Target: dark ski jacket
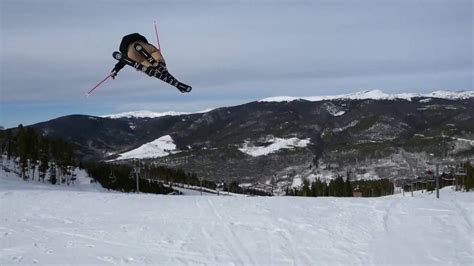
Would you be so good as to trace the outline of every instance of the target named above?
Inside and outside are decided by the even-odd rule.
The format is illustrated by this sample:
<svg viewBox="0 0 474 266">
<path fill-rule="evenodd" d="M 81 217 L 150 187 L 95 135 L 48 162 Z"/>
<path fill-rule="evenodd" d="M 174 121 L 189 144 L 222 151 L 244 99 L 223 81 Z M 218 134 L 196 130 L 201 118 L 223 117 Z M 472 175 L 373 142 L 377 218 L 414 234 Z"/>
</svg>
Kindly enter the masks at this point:
<svg viewBox="0 0 474 266">
<path fill-rule="evenodd" d="M 142 41 L 146 43 L 148 43 L 147 39 L 143 36 L 137 33 L 135 33 L 124 36 L 120 44 L 120 46 L 119 50 L 122 54 L 127 55 L 129 45 L 137 41 Z M 125 63 L 119 62 L 118 62 L 113 69 L 113 71 L 119 72 L 125 65 Z"/>
</svg>

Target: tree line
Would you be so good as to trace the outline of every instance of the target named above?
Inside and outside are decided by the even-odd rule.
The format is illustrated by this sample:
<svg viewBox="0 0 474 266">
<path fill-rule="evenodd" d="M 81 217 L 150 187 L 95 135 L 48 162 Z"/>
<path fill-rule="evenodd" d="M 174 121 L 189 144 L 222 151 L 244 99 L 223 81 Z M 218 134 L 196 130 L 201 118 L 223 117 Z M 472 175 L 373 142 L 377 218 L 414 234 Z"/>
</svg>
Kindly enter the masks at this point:
<svg viewBox="0 0 474 266">
<path fill-rule="evenodd" d="M 102 187 L 123 192 L 136 192 L 137 190 L 136 178 L 135 174 L 137 174 L 132 166 L 125 164 L 120 164 L 101 162 L 85 162 L 84 166 L 89 176 L 101 184 Z M 163 185 L 163 183 L 157 180 L 145 179 L 140 173 L 139 184 L 139 192 L 162 194 L 168 194 L 174 192 L 173 188 Z"/>
<path fill-rule="evenodd" d="M 349 178 L 344 179 L 341 175 L 327 182 L 317 179 L 311 183 L 308 179 L 303 180 L 303 184 L 299 187 L 291 188 L 287 186 L 286 193 L 287 196 L 325 197 L 331 196 L 334 197 L 351 197 L 355 196 L 364 197 L 379 197 L 394 194 L 394 184 L 388 179 L 366 180 L 349 180 Z"/>
<path fill-rule="evenodd" d="M 131 192 L 136 190 L 136 180 L 133 174 L 133 166 L 122 164 L 114 164 L 102 162 L 81 162 L 76 159 L 73 145 L 68 143 L 60 138 L 49 138 L 38 135 L 33 128 L 24 126 L 20 124 L 17 128 L 0 131 L 0 146 L 2 155 L 4 160 L 3 167 L 5 171 L 13 171 L 21 178 L 26 181 L 31 180 L 46 181 L 52 184 L 65 184 L 69 185 L 76 180 L 74 170 L 79 166 L 85 169 L 93 180 L 99 182 L 104 188 L 126 192 Z M 198 179 L 195 174 L 190 175 L 181 170 L 170 169 L 162 166 L 145 169 L 146 177 L 156 173 L 166 180 L 185 181 L 196 184 Z M 165 186 L 160 181 L 147 179 L 142 176 L 139 180 L 140 191 L 150 193 L 167 194 L 173 192 L 173 189 Z M 206 186 L 215 188 L 215 184 L 205 183 Z"/>
<path fill-rule="evenodd" d="M 47 175 L 47 180 L 53 184 L 60 183 L 65 183 L 68 185 L 75 180 L 73 172 L 77 165 L 74 153 L 74 149 L 72 145 L 59 138 L 48 138 L 38 135 L 33 128 L 25 127 L 20 124 L 15 130 L 9 129 L 0 132 L 0 141 L 2 152 L 9 164 L 13 164 L 13 169 L 23 180 L 34 180 L 37 175 L 38 180 L 44 182 Z M 11 170 L 5 166 L 5 170 Z"/>
<path fill-rule="evenodd" d="M 213 190 L 219 189 L 225 192 L 229 192 L 233 193 L 266 196 L 270 196 L 271 194 L 257 189 L 247 188 L 242 188 L 237 181 L 225 182 L 220 183 L 219 187 L 217 182 L 205 179 L 201 179 L 194 173 L 187 173 L 181 169 L 173 169 L 163 166 L 151 164 L 143 164 L 140 170 L 142 178 L 149 179 L 156 179 L 161 180 L 169 184 L 177 183 L 190 186 L 207 188 Z"/>
<path fill-rule="evenodd" d="M 136 180 L 133 171 L 137 165 L 97 162 L 81 162 L 75 158 L 73 145 L 60 138 L 51 138 L 38 135 L 32 127 L 24 127 L 21 123 L 17 128 L 4 130 L 0 130 L 0 152 L 5 158 L 4 171 L 13 171 L 25 181 L 32 180 L 45 181 L 55 184 L 65 184 L 69 185 L 75 181 L 74 169 L 78 166 L 84 168 L 93 180 L 99 182 L 104 188 L 126 192 L 136 191 Z M 218 185 L 212 181 L 199 179 L 194 173 L 187 173 L 180 169 L 173 169 L 163 166 L 157 166 L 153 164 L 141 164 L 140 171 L 139 188 L 141 192 L 167 194 L 174 191 L 170 186 L 163 186 L 163 182 L 187 184 L 193 186 L 200 186 L 215 190 Z"/>
<path fill-rule="evenodd" d="M 318 197 L 325 197 L 329 196 L 340 197 L 353 197 L 353 186 L 351 181 L 347 177 L 345 181 L 342 176 L 338 176 L 334 179 L 333 179 L 328 183 L 319 179 L 319 178 L 312 182 L 304 178 L 302 186 L 293 188 L 287 187 L 285 195 L 289 196 L 295 196 Z"/>
<path fill-rule="evenodd" d="M 200 187 L 215 190 L 219 189 L 224 192 L 229 192 L 241 194 L 268 196 L 272 195 L 260 190 L 249 188 L 242 188 L 237 181 L 218 183 L 214 181 L 199 178 L 195 173 L 190 173 L 186 172 L 182 169 L 175 169 L 164 166 L 137 160 L 128 164 L 124 163 L 85 163 L 84 165 L 87 170 L 89 175 L 99 182 L 103 187 L 127 192 L 136 191 L 136 177 L 137 171 L 140 178 L 139 189 L 141 192 L 160 193 L 169 193 L 173 192 L 173 187 L 184 186 Z M 162 183 L 168 184 L 167 190 L 163 190 Z"/>
<path fill-rule="evenodd" d="M 379 179 L 377 180 L 361 180 L 353 181 L 352 183 L 354 190 L 359 192 L 361 197 L 378 197 L 383 196 L 390 195 L 394 194 L 394 184 L 388 179 Z"/>
</svg>

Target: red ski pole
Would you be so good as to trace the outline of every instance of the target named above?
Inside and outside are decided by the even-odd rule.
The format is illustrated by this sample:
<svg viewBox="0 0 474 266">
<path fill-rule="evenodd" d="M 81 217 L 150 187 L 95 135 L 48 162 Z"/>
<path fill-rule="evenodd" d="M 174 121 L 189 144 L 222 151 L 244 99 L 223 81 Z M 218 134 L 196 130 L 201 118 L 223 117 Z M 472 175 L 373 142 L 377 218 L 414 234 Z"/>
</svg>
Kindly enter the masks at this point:
<svg viewBox="0 0 474 266">
<path fill-rule="evenodd" d="M 112 74 L 109 74 L 108 76 L 101 81 L 90 90 L 86 93 L 86 96 L 90 96 L 92 92 L 106 81 L 111 77 L 112 77 Z"/>
<path fill-rule="evenodd" d="M 161 52 L 162 52 L 161 50 L 158 31 L 157 25 L 155 20 L 154 22 L 155 30 L 155 32 L 157 40 L 158 48 L 160 51 Z"/>
</svg>

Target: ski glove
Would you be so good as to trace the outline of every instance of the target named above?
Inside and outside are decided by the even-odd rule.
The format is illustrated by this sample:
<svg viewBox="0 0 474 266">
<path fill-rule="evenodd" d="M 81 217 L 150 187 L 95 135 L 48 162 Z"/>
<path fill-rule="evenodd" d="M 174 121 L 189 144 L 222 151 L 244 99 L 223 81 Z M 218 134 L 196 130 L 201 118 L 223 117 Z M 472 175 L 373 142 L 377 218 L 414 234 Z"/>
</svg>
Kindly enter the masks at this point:
<svg viewBox="0 0 474 266">
<path fill-rule="evenodd" d="M 117 75 L 117 72 L 114 68 L 114 71 L 113 69 L 110 75 L 114 80 Z"/>
</svg>

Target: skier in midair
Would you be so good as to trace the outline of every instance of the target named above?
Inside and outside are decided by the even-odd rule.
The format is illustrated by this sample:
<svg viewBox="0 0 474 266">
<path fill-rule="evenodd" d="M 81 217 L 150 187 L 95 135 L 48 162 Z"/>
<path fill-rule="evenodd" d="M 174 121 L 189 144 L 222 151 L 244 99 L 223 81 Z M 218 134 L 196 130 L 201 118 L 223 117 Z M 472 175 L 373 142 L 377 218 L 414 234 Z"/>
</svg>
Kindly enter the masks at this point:
<svg viewBox="0 0 474 266">
<path fill-rule="evenodd" d="M 152 56 L 155 60 L 162 64 L 166 66 L 164 59 L 159 50 L 154 46 L 148 43 L 147 39 L 143 36 L 138 33 L 133 33 L 123 37 L 120 46 L 119 50 L 122 54 L 127 56 L 131 59 L 146 66 L 151 66 L 151 64 L 142 56 L 134 49 L 133 44 L 138 43 L 142 45 Z M 120 70 L 127 64 L 119 61 L 112 70 L 111 74 L 114 79 Z"/>
<path fill-rule="evenodd" d="M 119 61 L 114 67 L 111 72 L 111 77 L 115 79 L 119 71 L 127 64 L 131 65 L 131 66 L 143 71 L 150 76 L 154 76 L 176 87 L 182 92 L 189 92 L 192 88 L 185 84 L 180 82 L 169 73 L 166 66 L 166 63 L 159 49 L 149 43 L 146 38 L 138 33 L 133 33 L 123 37 L 119 49 L 121 55 L 117 52 L 114 53 L 114 57 Z M 138 67 L 135 63 L 139 63 Z"/>
</svg>

